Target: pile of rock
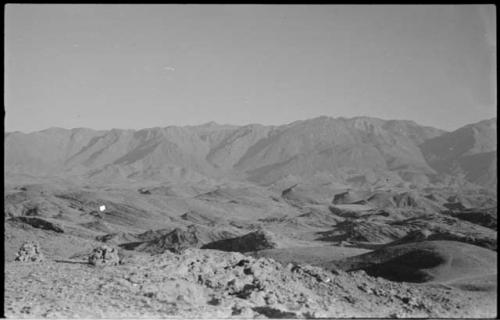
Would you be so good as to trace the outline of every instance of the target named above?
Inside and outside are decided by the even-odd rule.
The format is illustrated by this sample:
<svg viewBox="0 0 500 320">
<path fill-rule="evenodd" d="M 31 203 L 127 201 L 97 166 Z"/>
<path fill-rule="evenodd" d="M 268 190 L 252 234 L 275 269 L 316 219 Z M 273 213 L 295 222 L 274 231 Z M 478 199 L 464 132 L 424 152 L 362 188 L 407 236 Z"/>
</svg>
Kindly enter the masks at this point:
<svg viewBox="0 0 500 320">
<path fill-rule="evenodd" d="M 15 261 L 26 262 L 39 262 L 44 260 L 44 256 L 42 252 L 41 253 L 40 245 L 35 241 L 28 241 L 23 244 L 19 250 L 15 258 Z"/>
<path fill-rule="evenodd" d="M 89 264 L 96 266 L 114 266 L 120 264 L 120 258 L 117 249 L 106 245 L 102 245 L 102 246 L 95 248 L 89 256 L 88 259 Z"/>
</svg>

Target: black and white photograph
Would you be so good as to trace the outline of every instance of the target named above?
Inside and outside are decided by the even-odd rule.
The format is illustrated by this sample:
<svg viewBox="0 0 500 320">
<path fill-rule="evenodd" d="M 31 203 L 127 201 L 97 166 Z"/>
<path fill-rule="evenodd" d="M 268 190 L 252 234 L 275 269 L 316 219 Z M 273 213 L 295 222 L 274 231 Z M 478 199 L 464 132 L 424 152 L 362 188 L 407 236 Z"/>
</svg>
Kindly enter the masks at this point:
<svg viewBox="0 0 500 320">
<path fill-rule="evenodd" d="M 497 312 L 497 46 L 496 6 L 492 4 L 148 4 L 9 3 L 4 6 L 4 318 L 106 319 L 427 318 L 496 318 Z"/>
</svg>

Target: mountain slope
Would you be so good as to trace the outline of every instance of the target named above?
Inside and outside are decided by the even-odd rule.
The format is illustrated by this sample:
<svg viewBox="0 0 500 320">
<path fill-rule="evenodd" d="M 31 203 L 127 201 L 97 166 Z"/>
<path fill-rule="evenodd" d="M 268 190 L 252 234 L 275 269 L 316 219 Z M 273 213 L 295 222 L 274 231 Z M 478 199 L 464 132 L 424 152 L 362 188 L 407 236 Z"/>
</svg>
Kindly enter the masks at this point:
<svg viewBox="0 0 500 320">
<path fill-rule="evenodd" d="M 248 173 L 250 180 L 262 183 L 270 183 L 285 177 L 290 174 L 302 176 L 310 176 L 316 173 L 326 172 L 332 174 L 339 179 L 347 179 L 357 175 L 368 175 L 383 176 L 389 171 L 397 171 L 398 173 L 413 172 L 420 174 L 429 174 L 434 172 L 427 164 L 417 145 L 421 141 L 433 137 L 443 132 L 436 129 L 421 127 L 409 121 L 385 121 L 380 119 L 361 117 L 351 119 L 320 117 L 313 119 L 295 122 L 286 126 L 279 127 L 272 131 L 266 139 L 260 141 L 249 149 L 236 165 L 237 168 Z"/>
<path fill-rule="evenodd" d="M 462 175 L 469 181 L 488 187 L 495 187 L 497 182 L 496 152 L 497 148 L 497 129 L 496 118 L 464 126 L 454 131 L 426 141 L 420 146 L 423 153 L 430 166 L 439 173 L 444 174 L 448 174 L 457 176 Z"/>
<path fill-rule="evenodd" d="M 27 134 L 17 132 L 5 134 L 5 167 L 7 175 L 20 174 L 36 176 L 73 177 L 93 181 L 110 182 L 114 181 L 179 179 L 198 180 L 209 178 L 247 179 L 262 184 L 270 184 L 292 176 L 302 179 L 318 176 L 330 177 L 338 182 L 352 184 L 372 183 L 382 181 L 426 183 L 429 177 L 438 173 L 448 173 L 449 162 L 465 171 L 469 179 L 480 184 L 491 185 L 491 172 L 497 169 L 491 160 L 496 153 L 496 139 L 491 138 L 496 131 L 496 124 L 490 120 L 448 133 L 438 129 L 421 126 L 411 121 L 393 120 L 359 117 L 353 119 L 320 117 L 279 126 L 266 126 L 254 124 L 243 126 L 222 125 L 211 123 L 197 126 L 150 128 L 136 131 L 115 129 L 104 131 L 78 128 L 69 130 L 54 128 Z M 453 152 L 445 152 L 448 145 L 452 146 Z"/>
</svg>

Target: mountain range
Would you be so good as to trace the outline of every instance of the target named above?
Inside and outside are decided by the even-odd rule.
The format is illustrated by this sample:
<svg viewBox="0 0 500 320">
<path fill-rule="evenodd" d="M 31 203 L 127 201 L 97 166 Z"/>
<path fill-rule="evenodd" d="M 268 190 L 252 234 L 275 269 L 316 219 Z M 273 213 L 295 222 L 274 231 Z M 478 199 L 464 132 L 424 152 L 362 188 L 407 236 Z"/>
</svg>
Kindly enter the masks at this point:
<svg viewBox="0 0 500 320">
<path fill-rule="evenodd" d="M 247 180 L 262 185 L 268 185 L 282 181 L 298 181 L 314 179 L 330 179 L 341 183 L 357 185 L 382 183 L 387 184 L 408 183 L 422 185 L 433 183 L 470 183 L 488 188 L 496 188 L 496 118 L 468 125 L 451 132 L 420 125 L 412 121 L 400 120 L 385 120 L 367 117 L 345 118 L 332 118 L 324 116 L 278 126 L 267 126 L 256 124 L 241 126 L 217 124 L 213 122 L 196 126 L 179 126 L 160 127 L 137 130 L 96 130 L 84 128 L 69 129 L 53 128 L 31 133 L 5 132 L 5 172 L 7 177 L 17 176 L 38 177 L 58 177 L 97 182 L 184 180 L 198 181 L 209 179 Z"/>
</svg>

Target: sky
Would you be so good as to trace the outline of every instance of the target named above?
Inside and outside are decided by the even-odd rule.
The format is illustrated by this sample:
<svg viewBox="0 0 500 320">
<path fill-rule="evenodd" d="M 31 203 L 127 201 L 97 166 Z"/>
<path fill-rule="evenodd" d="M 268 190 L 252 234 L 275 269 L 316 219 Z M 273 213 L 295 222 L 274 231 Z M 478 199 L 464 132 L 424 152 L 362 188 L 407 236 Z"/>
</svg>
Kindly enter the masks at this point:
<svg viewBox="0 0 500 320">
<path fill-rule="evenodd" d="M 242 125 L 252 123 L 278 125 L 320 116 L 341 117 L 369 116 L 385 119 L 403 119 L 447 130 L 496 116 L 496 14 L 494 5 L 355 5 L 159 5 L 7 4 L 5 11 L 5 131 L 31 132 L 51 127 L 107 129 L 115 128 L 134 129 L 175 125 L 193 125 L 211 122 Z"/>
</svg>

